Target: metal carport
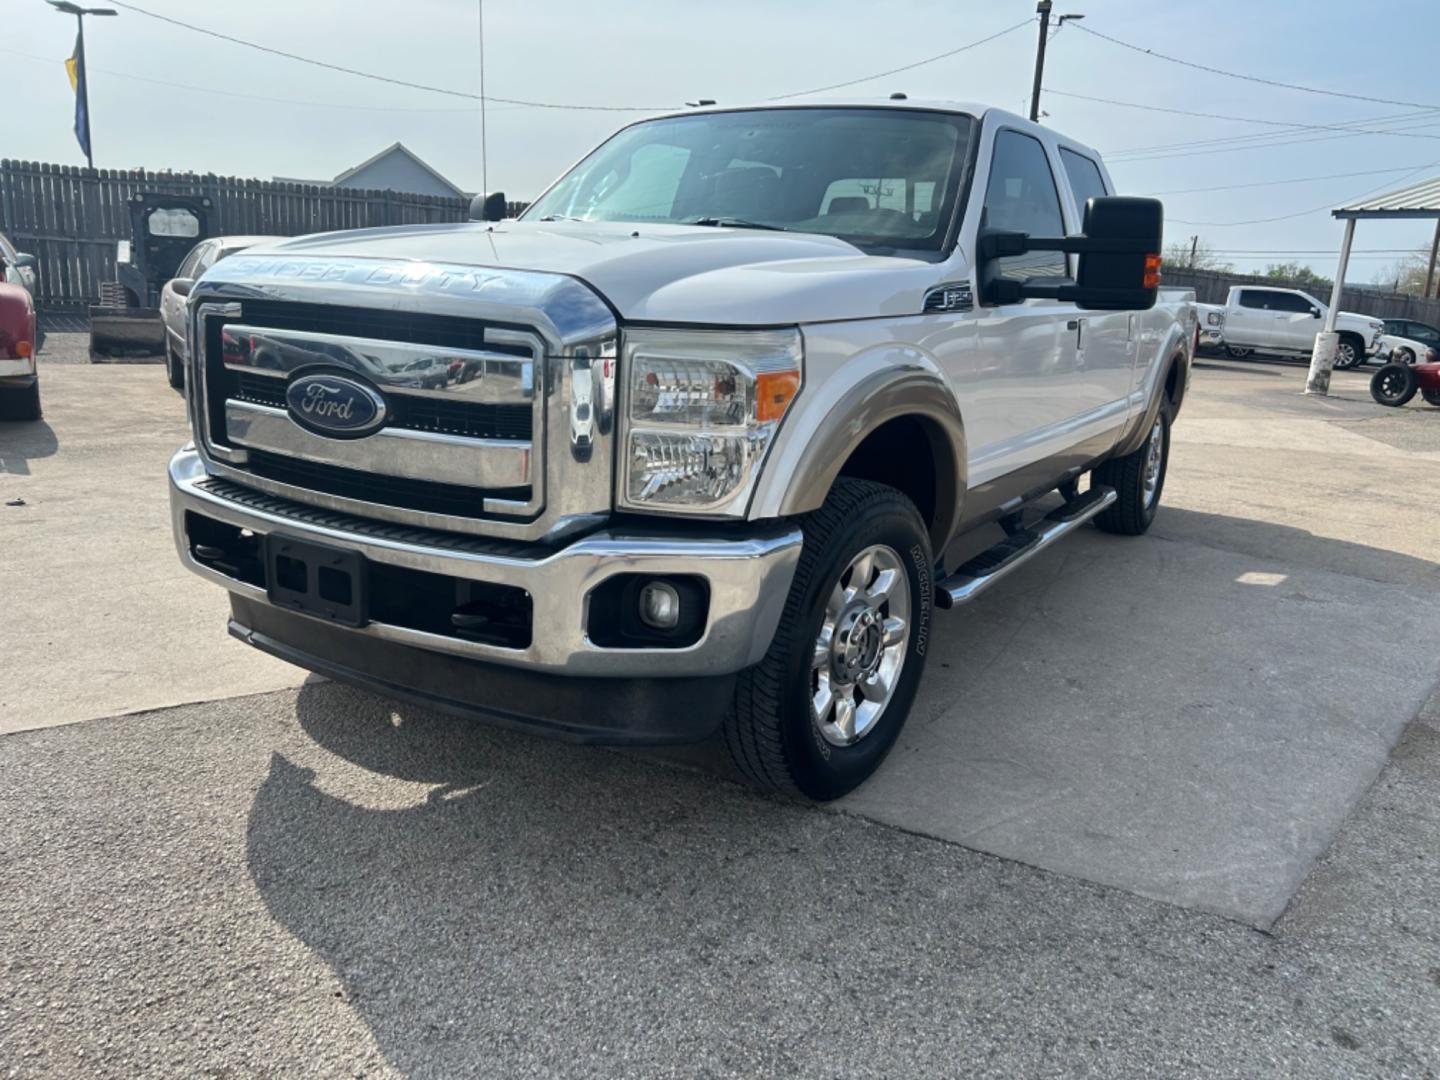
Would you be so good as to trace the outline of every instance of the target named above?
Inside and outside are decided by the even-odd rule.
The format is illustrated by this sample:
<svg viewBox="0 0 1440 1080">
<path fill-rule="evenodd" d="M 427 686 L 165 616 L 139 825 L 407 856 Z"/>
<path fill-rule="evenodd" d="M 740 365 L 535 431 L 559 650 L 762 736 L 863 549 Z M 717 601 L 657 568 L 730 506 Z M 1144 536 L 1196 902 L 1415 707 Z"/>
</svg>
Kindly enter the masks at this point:
<svg viewBox="0 0 1440 1080">
<path fill-rule="evenodd" d="M 1328 313 L 1322 331 L 1316 336 L 1305 393 L 1323 395 L 1328 393 L 1338 340 L 1334 327 L 1345 281 L 1356 223 L 1359 219 L 1376 219 L 1389 220 L 1413 218 L 1440 220 L 1440 177 L 1435 177 L 1354 204 L 1332 210 L 1333 217 L 1345 221 L 1345 225 Z"/>
</svg>

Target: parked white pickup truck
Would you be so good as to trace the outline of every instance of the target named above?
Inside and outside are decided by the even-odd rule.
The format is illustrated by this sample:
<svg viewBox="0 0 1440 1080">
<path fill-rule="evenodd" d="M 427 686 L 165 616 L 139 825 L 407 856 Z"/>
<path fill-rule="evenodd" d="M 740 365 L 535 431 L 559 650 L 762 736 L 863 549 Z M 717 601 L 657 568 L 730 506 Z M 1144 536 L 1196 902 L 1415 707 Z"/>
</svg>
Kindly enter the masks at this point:
<svg viewBox="0 0 1440 1080">
<path fill-rule="evenodd" d="M 1308 356 L 1312 353 L 1316 336 L 1323 327 L 1329 307 L 1303 291 L 1251 285 L 1231 287 L 1225 306 L 1222 331 L 1225 346 L 1234 356 L 1255 352 L 1271 354 Z M 1342 311 L 1337 313 L 1335 329 L 1340 335 L 1334 367 L 1341 369 L 1352 368 L 1364 363 L 1366 356 L 1376 351 L 1384 325 L 1380 319 Z"/>
<path fill-rule="evenodd" d="M 231 592 L 233 635 L 301 666 L 423 703 L 578 740 L 631 744 L 697 740 L 721 729 L 741 769 L 762 787 L 828 800 L 853 788 L 877 767 L 905 723 L 931 645 L 933 608 L 960 606 L 1086 520 L 1111 533 L 1144 533 L 1162 500 L 1173 421 L 1186 395 L 1195 330 L 1192 293 L 1158 293 L 1162 208 L 1155 200 L 1117 198 L 1095 151 L 1017 116 L 980 106 L 894 102 L 700 110 L 642 120 L 623 129 L 563 176 L 520 219 L 347 232 L 303 238 L 221 260 L 192 286 L 188 378 L 194 438 L 170 463 L 174 532 L 183 563 Z M 478 217 L 501 217 L 503 196 L 478 197 Z"/>
</svg>

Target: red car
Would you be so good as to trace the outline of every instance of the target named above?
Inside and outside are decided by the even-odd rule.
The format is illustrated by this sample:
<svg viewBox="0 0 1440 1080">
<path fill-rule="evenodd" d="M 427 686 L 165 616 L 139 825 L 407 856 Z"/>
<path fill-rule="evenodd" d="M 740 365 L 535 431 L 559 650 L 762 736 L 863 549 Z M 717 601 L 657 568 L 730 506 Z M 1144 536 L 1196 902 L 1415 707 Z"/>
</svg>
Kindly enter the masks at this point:
<svg viewBox="0 0 1440 1080">
<path fill-rule="evenodd" d="M 1433 406 L 1440 407 L 1440 350 L 1430 346 L 1426 351 L 1424 362 L 1411 365 L 1393 362 L 1384 366 L 1372 377 L 1370 388 L 1373 399 L 1380 404 L 1395 407 L 1406 405 L 1419 391 L 1424 401 Z"/>
<path fill-rule="evenodd" d="M 37 420 L 42 417 L 36 361 L 37 325 L 35 311 L 30 293 L 16 285 L 0 283 L 0 420 Z"/>
</svg>

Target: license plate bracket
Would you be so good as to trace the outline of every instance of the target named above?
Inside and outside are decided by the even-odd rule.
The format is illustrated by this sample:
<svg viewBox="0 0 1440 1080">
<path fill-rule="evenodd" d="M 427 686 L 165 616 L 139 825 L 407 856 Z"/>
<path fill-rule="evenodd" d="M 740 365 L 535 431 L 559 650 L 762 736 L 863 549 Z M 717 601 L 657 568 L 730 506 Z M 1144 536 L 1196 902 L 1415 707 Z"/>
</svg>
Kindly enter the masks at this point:
<svg viewBox="0 0 1440 1080">
<path fill-rule="evenodd" d="M 265 540 L 267 596 L 274 605 L 358 628 L 368 623 L 365 582 L 366 578 L 363 555 L 355 551 L 272 534 Z"/>
</svg>

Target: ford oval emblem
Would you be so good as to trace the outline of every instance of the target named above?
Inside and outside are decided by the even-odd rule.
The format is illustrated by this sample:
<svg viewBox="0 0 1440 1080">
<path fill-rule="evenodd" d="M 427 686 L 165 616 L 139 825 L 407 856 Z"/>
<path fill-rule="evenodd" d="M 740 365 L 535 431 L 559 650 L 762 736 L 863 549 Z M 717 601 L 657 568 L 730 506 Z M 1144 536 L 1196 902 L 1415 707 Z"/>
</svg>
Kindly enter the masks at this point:
<svg viewBox="0 0 1440 1080">
<path fill-rule="evenodd" d="M 386 402 L 379 393 L 363 383 L 339 375 L 316 373 L 297 377 L 289 383 L 286 393 L 289 414 L 298 424 L 318 434 L 338 438 L 353 438 L 370 434 L 382 426 L 386 416 Z"/>
</svg>

